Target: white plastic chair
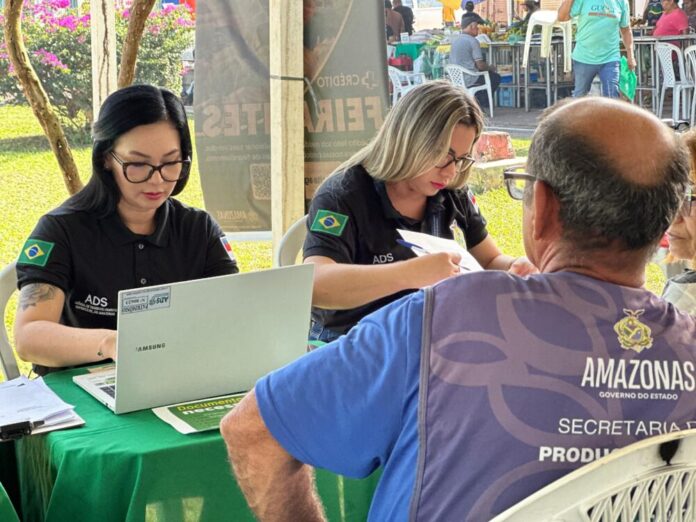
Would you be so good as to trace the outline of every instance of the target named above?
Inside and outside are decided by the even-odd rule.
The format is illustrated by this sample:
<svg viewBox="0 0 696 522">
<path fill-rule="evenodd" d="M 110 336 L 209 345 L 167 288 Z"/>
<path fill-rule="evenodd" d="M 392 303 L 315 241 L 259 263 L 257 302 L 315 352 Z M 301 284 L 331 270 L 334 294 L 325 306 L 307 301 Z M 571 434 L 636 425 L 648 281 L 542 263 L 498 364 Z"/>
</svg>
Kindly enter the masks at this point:
<svg viewBox="0 0 696 522">
<path fill-rule="evenodd" d="M 491 85 L 490 76 L 488 71 L 472 71 L 459 65 L 451 64 L 445 65 L 445 74 L 453 84 L 461 87 L 473 95 L 477 92 L 485 90 L 487 92 L 489 105 L 490 115 L 493 119 L 493 95 Z M 475 76 L 484 76 L 484 82 L 482 85 L 473 87 L 467 87 L 465 81 L 466 75 Z"/>
<path fill-rule="evenodd" d="M 522 67 L 527 69 L 532 37 L 535 27 L 541 27 L 541 41 L 540 54 L 541 58 L 547 58 L 550 54 L 552 34 L 555 29 L 561 29 L 563 36 L 564 72 L 570 72 L 572 69 L 572 21 L 558 21 L 558 11 L 546 9 L 542 6 L 540 10 L 535 11 L 531 16 L 528 23 L 523 54 L 523 62 Z"/>
<path fill-rule="evenodd" d="M 683 106 L 682 109 L 685 118 L 689 118 L 687 112 L 689 110 L 688 99 L 686 95 L 682 96 L 682 91 L 687 91 L 694 88 L 694 82 L 687 75 L 684 63 L 684 57 L 680 48 L 672 44 L 659 42 L 655 46 L 655 48 L 662 74 L 662 79 L 659 106 L 658 109 L 658 117 L 662 118 L 663 107 L 666 90 L 673 89 L 672 117 L 675 121 L 681 119 L 680 106 L 680 100 Z M 673 64 L 673 55 L 676 55 L 680 80 L 676 80 Z"/>
<path fill-rule="evenodd" d="M 683 50 L 685 66 L 688 80 L 693 84 L 696 85 L 696 45 L 692 45 Z M 690 127 L 694 127 L 696 116 L 696 87 L 691 99 L 691 104 L 689 112 Z"/>
<path fill-rule="evenodd" d="M 538 491 L 494 518 L 492 522 L 563 521 L 568 522 L 618 522 L 679 521 L 683 522 L 696 520 L 696 430 L 692 429 L 651 437 L 612 452 L 608 455 L 574 471 Z"/>
<path fill-rule="evenodd" d="M 276 252 L 274 252 L 273 265 L 276 267 L 280 267 L 292 265 L 296 263 L 297 257 L 303 245 L 307 230 L 306 226 L 307 216 L 305 215 L 290 226 L 282 238 Z"/>
<path fill-rule="evenodd" d="M 18 377 L 20 374 L 15 356 L 11 347 L 4 323 L 4 317 L 7 305 L 10 298 L 16 289 L 17 280 L 15 268 L 16 262 L 12 262 L 3 268 L 0 272 L 0 311 L 2 311 L 3 325 L 0 325 L 0 369 L 8 380 Z"/>
<path fill-rule="evenodd" d="M 426 81 L 425 75 L 422 73 L 411 73 L 402 71 L 397 68 L 392 66 L 388 66 L 388 72 L 389 78 L 392 84 L 392 105 L 396 103 L 400 97 L 404 95 L 412 89 Z"/>
</svg>

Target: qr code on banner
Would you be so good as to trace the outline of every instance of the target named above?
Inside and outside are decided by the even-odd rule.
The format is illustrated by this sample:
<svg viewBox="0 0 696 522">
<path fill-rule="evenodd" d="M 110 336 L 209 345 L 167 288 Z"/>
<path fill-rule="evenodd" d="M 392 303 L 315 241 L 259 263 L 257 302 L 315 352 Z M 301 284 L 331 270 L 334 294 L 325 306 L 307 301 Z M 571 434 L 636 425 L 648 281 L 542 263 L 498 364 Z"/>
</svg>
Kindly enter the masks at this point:
<svg viewBox="0 0 696 522">
<path fill-rule="evenodd" d="M 250 164 L 250 178 L 253 198 L 257 200 L 267 201 L 271 201 L 271 179 L 270 164 L 266 163 L 264 164 Z"/>
</svg>

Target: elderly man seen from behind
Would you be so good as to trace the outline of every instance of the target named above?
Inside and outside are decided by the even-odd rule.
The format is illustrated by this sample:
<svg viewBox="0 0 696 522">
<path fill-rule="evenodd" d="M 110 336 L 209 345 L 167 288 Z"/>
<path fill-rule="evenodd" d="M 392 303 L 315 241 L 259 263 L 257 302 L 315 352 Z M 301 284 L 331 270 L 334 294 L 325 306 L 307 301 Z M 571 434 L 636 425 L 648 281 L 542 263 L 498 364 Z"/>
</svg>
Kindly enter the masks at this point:
<svg viewBox="0 0 696 522">
<path fill-rule="evenodd" d="M 527 173 L 507 173 L 511 196 L 524 199 L 523 230 L 526 254 L 542 273 L 522 278 L 504 272 L 486 271 L 454 277 L 393 303 L 360 321 L 347 335 L 260 380 L 250 394 L 223 421 L 221 427 L 237 479 L 250 505 L 261 520 L 324 520 L 313 484 L 311 465 L 353 477 L 364 477 L 381 466 L 383 471 L 370 511 L 369 520 L 487 520 L 554 480 L 609 451 L 665 429 L 684 429 L 696 416 L 696 398 L 693 354 L 696 320 L 643 288 L 646 264 L 684 199 L 690 163 L 684 147 L 669 128 L 644 109 L 605 98 L 582 98 L 558 106 L 545 115 L 531 142 Z"/>
</svg>

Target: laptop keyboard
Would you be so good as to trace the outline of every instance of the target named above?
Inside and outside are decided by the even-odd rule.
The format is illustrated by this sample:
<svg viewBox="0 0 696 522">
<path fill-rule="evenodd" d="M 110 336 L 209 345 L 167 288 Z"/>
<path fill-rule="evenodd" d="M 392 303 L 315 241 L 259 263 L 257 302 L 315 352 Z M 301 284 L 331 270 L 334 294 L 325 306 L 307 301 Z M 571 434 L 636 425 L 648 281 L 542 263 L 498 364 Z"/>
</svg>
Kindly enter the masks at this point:
<svg viewBox="0 0 696 522">
<path fill-rule="evenodd" d="M 113 398 L 115 398 L 115 387 L 116 386 L 112 385 L 101 386 L 101 390 L 105 392 L 105 393 Z"/>
</svg>

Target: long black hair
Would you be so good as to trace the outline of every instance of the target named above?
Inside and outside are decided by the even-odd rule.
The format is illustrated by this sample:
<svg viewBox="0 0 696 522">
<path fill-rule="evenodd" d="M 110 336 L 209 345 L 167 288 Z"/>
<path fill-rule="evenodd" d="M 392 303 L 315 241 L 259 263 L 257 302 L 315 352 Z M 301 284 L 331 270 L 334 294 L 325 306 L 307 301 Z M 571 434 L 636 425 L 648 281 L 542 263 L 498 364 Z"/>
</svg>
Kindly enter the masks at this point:
<svg viewBox="0 0 696 522">
<path fill-rule="evenodd" d="M 75 210 L 95 213 L 101 218 L 115 211 L 121 195 L 111 171 L 107 170 L 105 166 L 106 155 L 112 151 L 115 141 L 122 135 L 136 127 L 169 120 L 179 133 L 182 159 L 192 158 L 192 143 L 186 113 L 182 102 L 174 93 L 166 89 L 149 85 L 133 85 L 118 90 L 107 97 L 101 107 L 97 121 L 93 124 L 92 177 L 82 190 L 67 200 L 63 206 Z M 180 193 L 186 185 L 188 178 L 187 174 L 176 182 L 172 195 Z"/>
</svg>

